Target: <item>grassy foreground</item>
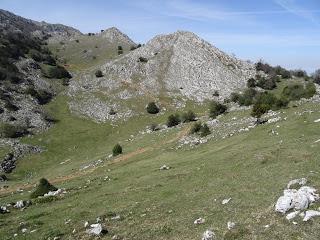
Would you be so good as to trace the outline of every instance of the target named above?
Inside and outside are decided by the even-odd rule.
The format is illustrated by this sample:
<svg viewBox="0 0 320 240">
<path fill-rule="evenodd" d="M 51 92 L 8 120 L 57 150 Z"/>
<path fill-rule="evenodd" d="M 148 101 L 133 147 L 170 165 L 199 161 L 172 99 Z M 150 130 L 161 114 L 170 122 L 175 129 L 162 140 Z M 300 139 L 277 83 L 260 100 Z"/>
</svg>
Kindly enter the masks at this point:
<svg viewBox="0 0 320 240">
<path fill-rule="evenodd" d="M 101 239 L 111 239 L 115 234 L 124 239 L 201 239 L 202 232 L 211 227 L 219 239 L 223 239 L 227 229 L 227 221 L 234 221 L 241 230 L 227 239 L 320 239 L 320 218 L 304 223 L 299 218 L 295 226 L 280 215 L 275 213 L 273 205 L 290 179 L 307 177 L 310 185 L 320 189 L 319 165 L 320 143 L 315 143 L 319 138 L 320 124 L 313 121 L 320 118 L 320 105 L 307 103 L 295 108 L 284 109 L 280 116 L 288 119 L 273 124 L 261 125 L 250 131 L 217 141 L 210 141 L 194 149 L 184 148 L 175 151 L 176 142 L 188 129 L 188 125 L 167 132 L 137 135 L 150 121 L 165 122 L 166 115 L 155 117 L 143 115 L 113 128 L 110 123 L 98 124 L 73 116 L 68 111 L 65 97 L 60 97 L 47 107 L 60 121 L 46 133 L 23 140 L 26 142 L 45 146 L 48 150 L 41 154 L 27 157 L 20 161 L 17 169 L 12 176 L 9 192 L 3 193 L 0 199 L 1 204 L 29 198 L 28 183 L 34 184 L 41 177 L 47 177 L 59 188 L 66 188 L 67 193 L 63 198 L 51 199 L 53 201 L 34 204 L 23 211 L 14 210 L 0 218 L 0 239 L 52 239 L 59 236 L 63 239 L 92 239 L 85 233 L 84 222 L 94 223 L 97 217 L 105 218 L 103 224 L 110 232 Z M 125 151 L 124 155 L 110 160 L 105 160 L 116 142 L 121 142 Z M 81 167 L 100 159 L 104 160 L 100 165 L 81 171 Z M 206 222 L 201 225 L 194 225 L 193 221 L 200 217 L 205 218 Z M 171 170 L 159 171 L 159 167 L 164 164 L 170 166 Z M 222 118 L 229 119 L 240 113 L 232 112 Z M 27 187 L 22 194 L 13 190 L 19 187 Z M 228 204 L 222 206 L 221 201 L 226 198 L 232 198 Z M 132 141 L 125 141 L 130 135 L 138 136 Z M 111 220 L 113 215 L 120 215 L 120 220 Z M 28 228 L 27 233 L 22 233 L 21 228 Z M 272 129 L 277 131 L 278 135 L 271 134 Z M 311 207 L 317 209 L 320 204 Z M 239 114 L 250 114 L 244 111 Z M 104 180 L 108 176 L 110 181 Z"/>
</svg>

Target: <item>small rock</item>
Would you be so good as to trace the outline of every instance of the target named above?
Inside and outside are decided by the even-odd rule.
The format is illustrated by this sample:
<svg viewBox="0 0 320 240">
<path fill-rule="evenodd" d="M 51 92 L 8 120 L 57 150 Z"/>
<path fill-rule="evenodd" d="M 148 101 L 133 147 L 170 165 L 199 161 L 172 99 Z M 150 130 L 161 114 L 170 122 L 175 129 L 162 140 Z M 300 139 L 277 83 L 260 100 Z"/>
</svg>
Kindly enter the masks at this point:
<svg viewBox="0 0 320 240">
<path fill-rule="evenodd" d="M 236 224 L 233 222 L 229 221 L 227 224 L 228 231 L 229 230 L 230 230 L 234 228 Z"/>
<path fill-rule="evenodd" d="M 103 234 L 105 234 L 109 231 L 103 229 L 101 224 L 99 223 L 95 224 L 91 224 L 90 226 L 90 229 L 86 230 L 87 233 L 92 235 L 99 236 Z"/>
<path fill-rule="evenodd" d="M 169 170 L 171 168 L 168 166 L 164 165 L 160 167 L 160 170 Z"/>
<path fill-rule="evenodd" d="M 227 198 L 229 199 L 224 199 L 222 202 L 223 205 L 228 204 L 226 203 L 230 203 L 228 202 L 233 198 Z"/>
<path fill-rule="evenodd" d="M 72 233 L 75 234 L 76 233 L 76 229 L 73 229 Z"/>
<path fill-rule="evenodd" d="M 295 211 L 293 212 L 292 212 L 286 215 L 286 219 L 289 220 L 290 220 L 296 217 L 300 212 L 301 211 Z"/>
<path fill-rule="evenodd" d="M 27 231 L 26 227 L 25 229 L 24 227 L 21 231 L 22 233 L 26 233 Z"/>
<path fill-rule="evenodd" d="M 120 215 L 115 215 L 117 216 L 111 217 L 111 220 L 120 220 L 121 219 Z"/>
<path fill-rule="evenodd" d="M 211 230 L 207 230 L 203 233 L 202 240 L 214 240 L 215 238 L 215 233 Z"/>
<path fill-rule="evenodd" d="M 316 123 L 320 122 L 320 119 L 317 119 L 313 121 L 315 122 Z"/>
<path fill-rule="evenodd" d="M 23 208 L 25 205 L 23 200 L 20 200 L 19 202 L 18 200 L 14 206 L 14 208 Z"/>
<path fill-rule="evenodd" d="M 69 219 L 65 221 L 65 224 L 69 224 L 71 221 L 71 219 Z"/>
<path fill-rule="evenodd" d="M 89 222 L 87 220 L 84 224 L 85 229 L 89 224 Z"/>
<path fill-rule="evenodd" d="M 205 223 L 205 219 L 201 218 L 199 218 L 195 220 L 194 223 L 196 225 Z"/>
</svg>

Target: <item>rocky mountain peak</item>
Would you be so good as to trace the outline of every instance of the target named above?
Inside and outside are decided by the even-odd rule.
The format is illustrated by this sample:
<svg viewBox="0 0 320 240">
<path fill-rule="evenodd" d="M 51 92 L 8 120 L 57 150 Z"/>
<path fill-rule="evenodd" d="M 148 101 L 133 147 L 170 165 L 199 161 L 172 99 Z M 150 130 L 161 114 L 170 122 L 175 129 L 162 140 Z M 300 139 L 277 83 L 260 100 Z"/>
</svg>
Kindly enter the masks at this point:
<svg viewBox="0 0 320 240">
<path fill-rule="evenodd" d="M 100 36 L 107 39 L 108 40 L 112 43 L 114 43 L 121 42 L 126 43 L 129 45 L 136 45 L 126 34 L 122 33 L 119 29 L 115 27 L 110 27 L 112 28 L 109 28 L 100 33 Z"/>
</svg>

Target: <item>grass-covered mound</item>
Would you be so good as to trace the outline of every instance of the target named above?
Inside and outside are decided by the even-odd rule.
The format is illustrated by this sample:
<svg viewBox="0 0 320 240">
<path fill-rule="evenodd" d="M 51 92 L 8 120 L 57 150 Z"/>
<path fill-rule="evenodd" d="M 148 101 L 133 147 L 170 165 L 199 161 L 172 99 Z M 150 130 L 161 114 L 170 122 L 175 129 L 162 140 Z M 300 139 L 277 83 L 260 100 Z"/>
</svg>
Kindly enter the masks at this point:
<svg viewBox="0 0 320 240">
<path fill-rule="evenodd" d="M 36 198 L 40 196 L 42 196 L 47 193 L 51 191 L 54 191 L 59 190 L 56 187 L 49 183 L 47 179 L 43 178 L 41 178 L 39 182 L 39 185 L 37 186 L 35 191 L 31 193 L 30 197 L 32 198 Z"/>
</svg>

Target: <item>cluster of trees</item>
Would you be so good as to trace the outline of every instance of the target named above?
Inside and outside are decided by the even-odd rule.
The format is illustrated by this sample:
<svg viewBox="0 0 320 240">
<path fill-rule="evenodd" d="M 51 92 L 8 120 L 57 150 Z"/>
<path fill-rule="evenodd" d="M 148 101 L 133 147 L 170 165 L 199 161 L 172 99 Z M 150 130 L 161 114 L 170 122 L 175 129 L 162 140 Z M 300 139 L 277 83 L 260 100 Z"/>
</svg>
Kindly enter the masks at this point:
<svg viewBox="0 0 320 240">
<path fill-rule="evenodd" d="M 291 72 L 280 66 L 273 67 L 267 63 L 265 63 L 261 60 L 258 62 L 257 62 L 255 66 L 257 71 L 262 71 L 267 74 L 270 75 L 279 75 L 283 78 L 286 79 L 291 78 Z"/>
</svg>

